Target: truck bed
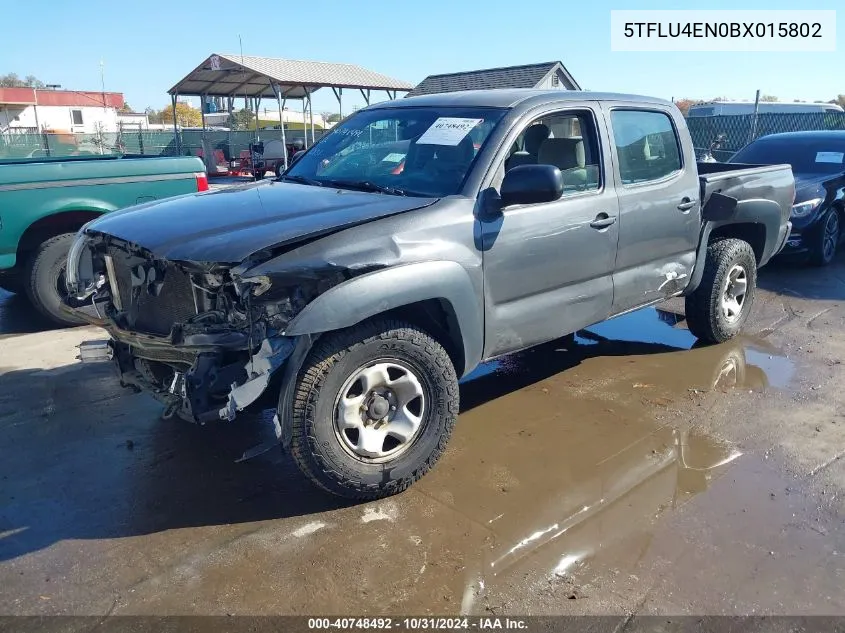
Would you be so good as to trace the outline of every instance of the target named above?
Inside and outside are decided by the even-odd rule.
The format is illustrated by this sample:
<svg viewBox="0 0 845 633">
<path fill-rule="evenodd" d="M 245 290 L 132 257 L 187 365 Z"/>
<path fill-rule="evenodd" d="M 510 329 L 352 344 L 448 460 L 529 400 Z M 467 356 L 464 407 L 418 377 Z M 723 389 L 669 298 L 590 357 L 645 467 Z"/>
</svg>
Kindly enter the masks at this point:
<svg viewBox="0 0 845 633">
<path fill-rule="evenodd" d="M 759 165 L 699 162 L 697 165 L 699 177 L 702 208 L 705 216 L 708 203 L 714 193 L 738 201 L 750 199 L 767 199 L 777 202 L 787 218 L 794 199 L 794 181 L 791 165 Z"/>
</svg>

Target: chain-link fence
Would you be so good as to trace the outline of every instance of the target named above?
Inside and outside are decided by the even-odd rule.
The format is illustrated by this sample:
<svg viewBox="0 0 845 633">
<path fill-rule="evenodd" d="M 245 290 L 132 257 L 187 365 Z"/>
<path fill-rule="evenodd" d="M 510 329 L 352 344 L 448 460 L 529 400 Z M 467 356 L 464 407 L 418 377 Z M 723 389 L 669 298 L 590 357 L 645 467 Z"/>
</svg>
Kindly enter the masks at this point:
<svg viewBox="0 0 845 633">
<path fill-rule="evenodd" d="M 767 113 L 743 115 L 726 115 L 706 117 L 691 117 L 686 119 L 697 155 L 707 152 L 713 142 L 722 137 L 719 148 L 711 152 L 718 161 L 725 161 L 740 149 L 756 138 L 777 133 L 816 130 L 845 130 L 845 112 L 815 112 L 813 113 Z"/>
<path fill-rule="evenodd" d="M 136 129 L 110 133 L 86 134 L 36 133 L 31 131 L 20 133 L 13 130 L 0 134 L 0 159 L 10 159 L 109 154 L 118 154 L 156 156 L 174 156 L 180 153 L 180 145 L 182 155 L 199 155 L 203 150 L 203 132 L 199 130 L 181 130 L 178 139 L 174 131 L 145 131 Z M 255 138 L 255 131 L 250 130 L 236 131 L 220 131 L 206 130 L 205 137 L 209 147 L 222 152 L 226 160 L 237 158 L 242 150 L 248 150 L 250 144 Z M 281 140 L 283 131 L 276 129 L 259 131 L 258 136 L 262 141 Z M 288 143 L 304 138 L 304 130 L 285 130 L 285 138 Z M 315 129 L 314 138 L 319 139 L 323 132 Z M 308 142 L 310 146 L 311 134 L 308 130 Z"/>
</svg>

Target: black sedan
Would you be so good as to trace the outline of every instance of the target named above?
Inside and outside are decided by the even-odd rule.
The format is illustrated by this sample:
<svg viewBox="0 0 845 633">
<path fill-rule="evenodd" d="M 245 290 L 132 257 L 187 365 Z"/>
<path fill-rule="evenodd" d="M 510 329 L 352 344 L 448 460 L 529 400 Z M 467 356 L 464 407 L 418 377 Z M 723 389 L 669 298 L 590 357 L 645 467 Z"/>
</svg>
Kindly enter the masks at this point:
<svg viewBox="0 0 845 633">
<path fill-rule="evenodd" d="M 791 215 L 792 231 L 783 253 L 807 253 L 812 263 L 822 266 L 831 263 L 845 233 L 842 229 L 845 218 L 845 131 L 808 131 L 769 135 L 757 139 L 735 154 L 728 162 L 756 164 L 790 164 L 793 169 L 796 187 L 796 195 Z"/>
</svg>

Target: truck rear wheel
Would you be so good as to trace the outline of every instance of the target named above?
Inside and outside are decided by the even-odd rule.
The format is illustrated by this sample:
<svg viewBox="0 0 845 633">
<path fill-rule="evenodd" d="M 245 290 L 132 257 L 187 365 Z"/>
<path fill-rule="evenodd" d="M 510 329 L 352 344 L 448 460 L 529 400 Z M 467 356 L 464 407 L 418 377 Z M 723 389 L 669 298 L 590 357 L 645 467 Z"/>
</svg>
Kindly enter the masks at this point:
<svg viewBox="0 0 845 633">
<path fill-rule="evenodd" d="M 750 245 L 742 240 L 730 238 L 716 241 L 708 245 L 703 276 L 698 288 L 685 299 L 686 322 L 691 333 L 701 340 L 713 343 L 724 342 L 734 337 L 741 329 L 748 317 L 753 302 L 757 274 L 756 257 Z"/>
<path fill-rule="evenodd" d="M 54 323 L 64 326 L 74 326 L 84 323 L 83 319 L 74 317 L 63 312 L 60 308 L 65 292 L 65 273 L 67 256 L 74 238 L 74 233 L 64 233 L 51 238 L 40 245 L 28 262 L 25 291 L 32 304 L 41 314 Z"/>
<path fill-rule="evenodd" d="M 391 320 L 377 320 L 329 334 L 320 339 L 306 360 L 298 378 L 294 397 L 291 448 L 294 459 L 304 474 L 320 487 L 339 496 L 362 500 L 377 499 L 401 492 L 431 469 L 444 450 L 457 418 L 459 403 L 458 381 L 452 362 L 443 347 L 427 333 L 409 324 Z"/>
</svg>

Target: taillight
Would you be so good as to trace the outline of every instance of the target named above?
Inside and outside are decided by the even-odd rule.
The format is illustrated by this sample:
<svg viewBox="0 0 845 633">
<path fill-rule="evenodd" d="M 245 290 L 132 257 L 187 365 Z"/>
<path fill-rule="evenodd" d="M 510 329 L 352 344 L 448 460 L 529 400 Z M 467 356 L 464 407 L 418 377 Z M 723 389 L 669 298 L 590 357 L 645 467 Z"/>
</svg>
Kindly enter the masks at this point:
<svg viewBox="0 0 845 633">
<path fill-rule="evenodd" d="M 196 182 L 198 192 L 208 191 L 209 189 L 207 174 L 204 172 L 199 172 L 194 174 Z"/>
</svg>

